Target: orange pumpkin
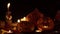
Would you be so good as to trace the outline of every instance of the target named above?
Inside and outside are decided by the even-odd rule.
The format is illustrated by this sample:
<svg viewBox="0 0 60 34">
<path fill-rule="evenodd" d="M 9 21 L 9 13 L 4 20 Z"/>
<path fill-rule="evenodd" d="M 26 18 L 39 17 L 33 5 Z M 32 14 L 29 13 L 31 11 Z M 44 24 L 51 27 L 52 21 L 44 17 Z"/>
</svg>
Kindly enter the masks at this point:
<svg viewBox="0 0 60 34">
<path fill-rule="evenodd" d="M 52 19 L 50 18 L 45 18 L 47 19 L 41 18 L 37 21 L 37 27 L 38 29 L 41 28 L 44 30 L 52 30 L 54 27 L 54 23 Z"/>
</svg>

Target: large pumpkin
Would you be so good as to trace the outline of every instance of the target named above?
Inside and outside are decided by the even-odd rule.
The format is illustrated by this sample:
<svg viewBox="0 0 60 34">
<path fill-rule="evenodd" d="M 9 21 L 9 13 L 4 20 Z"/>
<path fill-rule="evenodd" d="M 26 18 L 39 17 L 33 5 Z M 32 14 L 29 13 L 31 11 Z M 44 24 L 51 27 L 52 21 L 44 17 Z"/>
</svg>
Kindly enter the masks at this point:
<svg viewBox="0 0 60 34">
<path fill-rule="evenodd" d="M 41 28 L 44 30 L 52 30 L 54 27 L 54 23 L 52 19 L 50 18 L 40 18 L 37 22 L 37 27 L 38 29 Z"/>
<path fill-rule="evenodd" d="M 35 26 L 37 21 L 40 17 L 41 18 L 45 16 L 40 12 L 39 11 L 36 7 L 33 11 L 26 16 L 29 20 L 29 22 L 31 22 L 35 24 Z"/>
</svg>

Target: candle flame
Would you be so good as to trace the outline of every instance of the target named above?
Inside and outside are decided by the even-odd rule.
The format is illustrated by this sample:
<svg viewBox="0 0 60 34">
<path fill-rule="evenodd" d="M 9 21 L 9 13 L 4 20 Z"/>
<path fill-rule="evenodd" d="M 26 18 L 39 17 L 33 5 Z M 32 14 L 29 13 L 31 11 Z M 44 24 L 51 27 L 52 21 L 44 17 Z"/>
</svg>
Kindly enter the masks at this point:
<svg viewBox="0 0 60 34">
<path fill-rule="evenodd" d="M 20 19 L 18 19 L 17 22 L 20 23 Z"/>
<path fill-rule="evenodd" d="M 10 7 L 10 3 L 8 3 L 7 6 L 8 9 Z"/>
</svg>

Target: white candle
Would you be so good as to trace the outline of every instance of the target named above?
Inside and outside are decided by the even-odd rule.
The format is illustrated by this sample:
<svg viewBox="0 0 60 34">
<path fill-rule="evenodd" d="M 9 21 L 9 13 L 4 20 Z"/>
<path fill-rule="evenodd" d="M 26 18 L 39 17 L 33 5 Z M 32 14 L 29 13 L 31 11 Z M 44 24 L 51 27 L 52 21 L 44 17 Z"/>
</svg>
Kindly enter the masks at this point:
<svg viewBox="0 0 60 34">
<path fill-rule="evenodd" d="M 8 10 L 10 6 L 10 3 L 8 3 L 7 6 Z"/>
</svg>

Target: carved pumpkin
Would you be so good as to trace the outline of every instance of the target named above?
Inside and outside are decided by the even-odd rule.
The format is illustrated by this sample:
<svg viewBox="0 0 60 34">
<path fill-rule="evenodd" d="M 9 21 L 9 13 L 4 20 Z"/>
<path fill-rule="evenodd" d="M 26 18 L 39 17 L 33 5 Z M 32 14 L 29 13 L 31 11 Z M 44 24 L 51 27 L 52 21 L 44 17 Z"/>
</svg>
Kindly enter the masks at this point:
<svg viewBox="0 0 60 34">
<path fill-rule="evenodd" d="M 37 21 L 37 25 L 38 29 L 41 28 L 44 30 L 52 30 L 54 27 L 54 23 L 52 19 L 51 18 L 47 18 L 43 19 L 45 18 L 41 18 Z"/>
</svg>

